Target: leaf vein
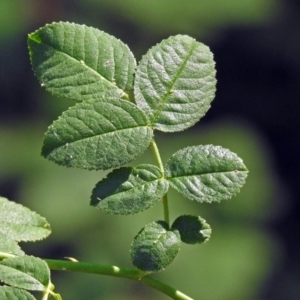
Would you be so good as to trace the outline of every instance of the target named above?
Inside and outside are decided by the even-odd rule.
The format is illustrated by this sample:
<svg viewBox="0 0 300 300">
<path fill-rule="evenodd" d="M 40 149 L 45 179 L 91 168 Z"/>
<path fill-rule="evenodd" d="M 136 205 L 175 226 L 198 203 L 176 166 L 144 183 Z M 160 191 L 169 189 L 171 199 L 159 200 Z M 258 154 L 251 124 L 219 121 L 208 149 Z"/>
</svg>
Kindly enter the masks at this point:
<svg viewBox="0 0 300 300">
<path fill-rule="evenodd" d="M 168 99 L 169 94 L 170 96 L 170 91 L 171 91 L 176 82 L 186 65 L 188 61 L 191 56 L 197 45 L 195 41 L 194 42 L 192 46 L 187 54 L 185 58 L 181 63 L 181 65 L 174 78 L 171 82 L 169 88 L 163 97 L 162 96 L 161 102 L 156 112 L 153 117 L 153 121 L 155 121 L 158 117 L 163 109 L 164 106 Z"/>
<path fill-rule="evenodd" d="M 85 68 L 87 68 L 87 70 L 97 75 L 101 80 L 105 80 L 111 85 L 114 87 L 116 87 L 121 91 L 123 95 L 126 94 L 124 90 L 121 88 L 117 86 L 111 81 L 110 81 L 96 70 L 95 70 L 89 66 L 85 64 Z M 73 57 L 67 54 L 60 50 L 59 50 L 52 46 L 47 44 L 44 45 L 48 46 L 48 47 L 53 49 L 64 56 L 79 63 L 81 62 L 79 61 Z"/>
<path fill-rule="evenodd" d="M 220 174 L 224 174 L 224 176 L 227 172 L 228 174 L 240 172 L 243 173 L 248 173 L 248 171 L 241 169 L 234 169 L 236 170 L 224 171 L 208 172 L 204 172 L 199 174 L 199 173 L 190 174 L 180 175 L 176 176 L 166 177 L 168 180 L 172 179 L 181 178 L 185 178 L 197 176 L 207 175 Z"/>
</svg>

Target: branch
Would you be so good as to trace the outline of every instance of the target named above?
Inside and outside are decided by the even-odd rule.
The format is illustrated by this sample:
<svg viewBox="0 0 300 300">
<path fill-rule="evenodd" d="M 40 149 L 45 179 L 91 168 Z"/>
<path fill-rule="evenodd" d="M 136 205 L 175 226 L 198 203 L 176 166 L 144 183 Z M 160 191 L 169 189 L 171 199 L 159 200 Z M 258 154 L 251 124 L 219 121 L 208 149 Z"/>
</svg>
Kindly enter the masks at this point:
<svg viewBox="0 0 300 300">
<path fill-rule="evenodd" d="M 141 283 L 159 291 L 169 296 L 173 299 L 180 300 L 194 300 L 181 292 L 166 284 L 148 275 L 144 272 L 136 269 L 121 268 L 114 266 L 102 265 L 98 264 L 78 262 L 48 259 L 44 259 L 48 265 L 50 269 L 54 270 L 67 271 L 72 271 L 76 272 L 98 274 L 112 276 L 116 277 L 125 278 L 137 281 Z"/>
</svg>

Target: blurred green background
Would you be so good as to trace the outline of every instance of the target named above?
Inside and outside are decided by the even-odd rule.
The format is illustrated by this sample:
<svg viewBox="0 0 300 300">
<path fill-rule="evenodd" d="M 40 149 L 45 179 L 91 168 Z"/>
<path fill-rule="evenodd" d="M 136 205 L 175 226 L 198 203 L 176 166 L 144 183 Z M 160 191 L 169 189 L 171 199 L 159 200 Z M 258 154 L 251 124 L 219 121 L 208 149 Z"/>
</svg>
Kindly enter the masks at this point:
<svg viewBox="0 0 300 300">
<path fill-rule="evenodd" d="M 94 186 L 106 173 L 62 168 L 40 157 L 43 134 L 51 122 L 73 103 L 49 95 L 41 88 L 30 67 L 26 43 L 27 34 L 52 21 L 67 21 L 86 24 L 103 30 L 127 43 L 139 60 L 149 47 L 173 34 L 188 34 L 211 47 L 217 64 L 218 90 L 210 111 L 197 126 L 183 133 L 157 134 L 157 143 L 162 149 L 164 162 L 177 150 L 185 146 L 212 143 L 232 150 L 242 157 L 250 172 L 246 185 L 238 196 L 227 202 L 219 204 L 200 204 L 184 199 L 174 191 L 170 192 L 171 220 L 182 214 L 201 215 L 213 228 L 212 238 L 207 244 L 199 246 L 184 245 L 174 263 L 156 276 L 195 299 L 208 300 L 300 299 L 299 273 L 299 223 L 297 219 L 299 208 L 296 199 L 298 162 L 296 158 L 299 123 L 296 100 L 300 66 L 298 55 L 300 26 L 296 16 L 300 8 L 296 1 L 262 0 L 235 1 L 231 0 L 200 1 L 166 0 L 162 1 L 110 0 L 0 0 L 0 194 L 12 200 L 22 203 L 46 217 L 52 226 L 53 233 L 47 240 L 34 244 L 24 244 L 27 253 L 46 258 L 74 257 L 82 261 L 130 267 L 129 248 L 133 237 L 146 223 L 163 218 L 162 204 L 134 216 L 109 216 L 89 206 L 90 193 Z M 134 282 L 101 276 L 58 272 L 53 272 L 53 282 L 64 299 L 114 300 L 139 299 L 169 299 L 159 293 Z M 152 152 L 148 151 L 133 164 L 153 161 Z M 295 149 L 289 150 L 291 142 L 295 142 Z"/>
</svg>

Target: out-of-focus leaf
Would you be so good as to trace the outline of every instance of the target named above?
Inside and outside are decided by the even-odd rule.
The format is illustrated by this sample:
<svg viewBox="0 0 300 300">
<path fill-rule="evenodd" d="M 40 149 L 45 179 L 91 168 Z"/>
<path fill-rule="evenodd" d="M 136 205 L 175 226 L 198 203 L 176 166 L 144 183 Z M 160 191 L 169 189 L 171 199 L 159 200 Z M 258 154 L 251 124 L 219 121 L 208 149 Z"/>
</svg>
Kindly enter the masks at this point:
<svg viewBox="0 0 300 300">
<path fill-rule="evenodd" d="M 3 236 L 7 238 L 18 242 L 23 241 L 34 241 L 42 239 L 48 236 L 51 232 L 50 226 L 46 220 L 38 214 L 23 206 L 14 202 L 7 200 L 6 198 L 0 197 L 0 237 Z M 0 247 L 1 251 L 5 251 L 5 249 L 1 249 L 1 242 Z"/>
<path fill-rule="evenodd" d="M 25 290 L 7 286 L 0 286 L 0 299 L 3 300 L 35 300 L 35 299 L 31 294 L 26 291 Z"/>
<path fill-rule="evenodd" d="M 25 255 L 25 254 L 21 249 L 16 241 L 12 239 L 8 236 L 1 233 L 0 236 L 0 252 L 3 252 L 19 256 Z"/>
<path fill-rule="evenodd" d="M 38 258 L 30 256 L 23 256 L 21 257 L 7 258 L 0 262 L 0 280 L 6 284 L 15 287 L 33 291 L 43 291 L 47 289 L 50 282 L 50 271 L 48 265 L 42 260 Z"/>
</svg>

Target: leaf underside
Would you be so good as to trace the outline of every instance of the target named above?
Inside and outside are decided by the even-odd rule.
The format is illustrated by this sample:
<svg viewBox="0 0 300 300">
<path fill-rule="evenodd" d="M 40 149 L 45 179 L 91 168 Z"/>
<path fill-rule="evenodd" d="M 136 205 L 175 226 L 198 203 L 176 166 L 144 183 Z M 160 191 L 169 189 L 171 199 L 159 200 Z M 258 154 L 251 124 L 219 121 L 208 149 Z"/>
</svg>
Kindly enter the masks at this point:
<svg viewBox="0 0 300 300">
<path fill-rule="evenodd" d="M 144 152 L 148 147 L 152 138 L 153 132 L 144 113 L 135 105 L 128 101 L 119 99 L 110 98 L 104 100 L 81 102 L 63 113 L 62 116 L 51 125 L 46 133 L 42 150 L 42 155 L 50 160 L 62 165 L 69 167 L 74 167 L 93 170 L 115 168 L 123 165 L 131 161 Z"/>
<path fill-rule="evenodd" d="M 115 214 L 123 214 L 121 215 L 134 214 L 143 211 L 155 205 L 164 195 L 168 191 L 169 182 L 162 178 L 162 173 L 156 166 L 150 165 L 140 165 L 134 168 L 126 167 L 115 170 L 97 184 L 92 193 L 91 204 L 92 205 L 108 213 Z"/>
<path fill-rule="evenodd" d="M 161 131 L 171 132 L 184 130 L 198 122 L 205 114 L 209 108 L 212 100 L 214 99 L 216 87 L 216 74 L 213 56 L 208 47 L 188 36 L 182 35 L 177 35 L 164 40 L 149 50 L 139 63 L 134 84 L 135 98 L 138 106 L 148 114 L 154 128 Z"/>
<path fill-rule="evenodd" d="M 133 85 L 133 80 L 136 64 L 135 58 L 129 49 L 124 43 L 112 36 L 102 31 L 88 26 L 65 22 L 59 22 L 50 24 L 43 27 L 28 36 L 28 44 L 31 61 L 34 72 L 42 85 L 53 94 L 78 101 L 83 101 L 101 98 L 105 96 L 123 97 L 127 91 L 131 90 Z"/>
<path fill-rule="evenodd" d="M 177 190 L 178 192 L 192 200 L 200 202 L 218 202 L 229 199 L 237 193 L 244 184 L 248 171 L 243 162 L 236 154 L 219 146 L 207 145 L 203 146 L 195 146 L 182 149 L 175 153 L 166 164 L 166 176 L 169 181 L 171 186 Z"/>
</svg>

